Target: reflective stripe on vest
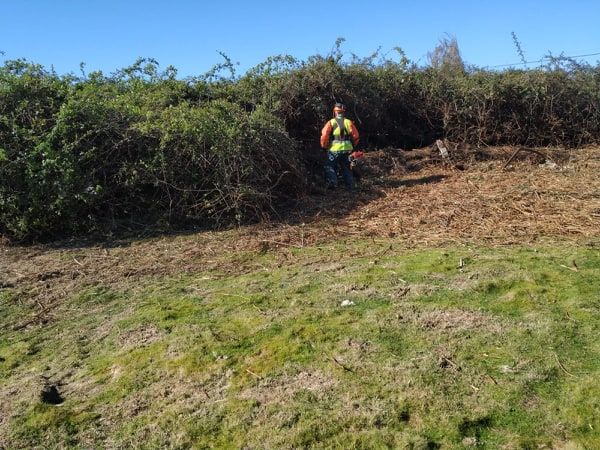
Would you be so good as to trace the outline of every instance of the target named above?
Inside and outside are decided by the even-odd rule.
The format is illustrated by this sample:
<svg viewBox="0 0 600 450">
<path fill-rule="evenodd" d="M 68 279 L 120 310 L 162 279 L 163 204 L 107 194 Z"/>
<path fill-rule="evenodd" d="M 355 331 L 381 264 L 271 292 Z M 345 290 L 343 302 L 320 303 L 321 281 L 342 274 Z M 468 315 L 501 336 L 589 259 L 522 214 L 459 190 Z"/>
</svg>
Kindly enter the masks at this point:
<svg viewBox="0 0 600 450">
<path fill-rule="evenodd" d="M 349 151 L 353 150 L 353 146 L 350 133 L 351 125 L 351 121 L 344 118 L 344 129 L 342 135 L 342 129 L 338 125 L 337 121 L 334 117 L 330 122 L 332 126 L 333 132 L 332 131 L 333 137 L 332 143 L 330 147 L 330 151 L 334 152 Z"/>
</svg>

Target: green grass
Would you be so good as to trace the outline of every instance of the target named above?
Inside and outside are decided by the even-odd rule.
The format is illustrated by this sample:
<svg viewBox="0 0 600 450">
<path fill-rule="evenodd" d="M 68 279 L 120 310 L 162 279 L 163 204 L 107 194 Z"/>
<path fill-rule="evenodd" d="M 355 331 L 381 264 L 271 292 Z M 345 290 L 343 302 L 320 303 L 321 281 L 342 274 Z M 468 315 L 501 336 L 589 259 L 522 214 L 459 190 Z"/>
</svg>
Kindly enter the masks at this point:
<svg viewBox="0 0 600 450">
<path fill-rule="evenodd" d="M 122 285 L 83 287 L 57 308 L 50 323 L 12 332 L 11 327 L 28 311 L 9 288 L 0 292 L 0 394 L 6 418 L 0 422 L 0 447 L 106 446 L 278 448 L 282 447 L 397 448 L 481 447 L 486 448 L 600 447 L 600 253 L 592 247 L 562 245 L 535 249 L 521 247 L 499 248 L 465 247 L 407 250 L 392 240 L 382 243 L 354 241 L 289 251 L 287 257 L 274 253 L 225 255 L 224 260 L 252 262 L 243 272 L 235 274 L 216 270 Z M 66 402 L 57 406 L 41 403 L 42 376 L 59 385 Z M 352 300 L 355 305 L 340 307 L 343 300 Z"/>
</svg>

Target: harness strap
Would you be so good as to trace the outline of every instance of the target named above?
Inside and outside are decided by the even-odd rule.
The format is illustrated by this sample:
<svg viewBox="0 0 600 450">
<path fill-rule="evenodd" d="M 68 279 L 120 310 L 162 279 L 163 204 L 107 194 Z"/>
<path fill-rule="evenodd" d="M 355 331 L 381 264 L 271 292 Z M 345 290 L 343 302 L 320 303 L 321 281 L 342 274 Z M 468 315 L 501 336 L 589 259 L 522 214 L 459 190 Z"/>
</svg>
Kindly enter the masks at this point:
<svg viewBox="0 0 600 450">
<path fill-rule="evenodd" d="M 340 140 L 345 140 L 346 131 L 345 128 L 345 123 L 344 118 L 338 118 L 336 117 L 335 119 L 338 126 L 340 130 Z"/>
<path fill-rule="evenodd" d="M 336 135 L 333 135 L 333 142 L 335 143 L 339 143 L 347 141 L 351 141 L 350 137 L 346 134 L 345 119 L 343 118 L 337 118 L 336 116 L 332 131 L 332 135 L 336 128 L 336 124 L 338 129 L 340 129 L 340 134 L 339 139 L 334 136 Z"/>
</svg>

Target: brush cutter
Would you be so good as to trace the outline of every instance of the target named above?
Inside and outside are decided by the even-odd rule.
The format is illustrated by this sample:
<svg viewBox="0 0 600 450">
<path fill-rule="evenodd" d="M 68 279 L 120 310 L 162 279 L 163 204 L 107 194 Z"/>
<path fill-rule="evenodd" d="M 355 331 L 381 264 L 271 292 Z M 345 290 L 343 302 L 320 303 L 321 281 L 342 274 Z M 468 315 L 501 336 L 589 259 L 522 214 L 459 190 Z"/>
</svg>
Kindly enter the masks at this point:
<svg viewBox="0 0 600 450">
<path fill-rule="evenodd" d="M 364 152 L 360 151 L 353 151 L 349 156 L 350 166 L 352 174 L 356 182 L 360 182 L 363 174 L 361 166 L 363 165 L 361 160 L 364 156 Z"/>
</svg>

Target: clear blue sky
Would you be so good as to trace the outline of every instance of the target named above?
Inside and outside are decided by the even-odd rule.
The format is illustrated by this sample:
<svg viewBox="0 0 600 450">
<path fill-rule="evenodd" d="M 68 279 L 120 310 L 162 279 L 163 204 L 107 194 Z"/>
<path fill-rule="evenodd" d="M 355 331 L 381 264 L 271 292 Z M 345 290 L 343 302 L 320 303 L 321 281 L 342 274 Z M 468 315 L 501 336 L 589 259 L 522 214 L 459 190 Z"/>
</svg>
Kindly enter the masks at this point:
<svg viewBox="0 0 600 450">
<path fill-rule="evenodd" d="M 371 0 L 363 1 L 202 1 L 180 0 L 158 1 L 122 0 L 0 0 L 0 51 L 6 52 L 0 59 L 25 58 L 48 66 L 53 65 L 59 73 L 78 72 L 80 62 L 86 62 L 88 71 L 98 69 L 108 72 L 129 65 L 139 56 L 156 58 L 163 67 L 171 64 L 178 68 L 182 76 L 201 74 L 222 60 L 216 51 L 224 51 L 243 71 L 272 55 L 286 53 L 302 59 L 316 53 L 328 53 L 337 37 L 345 37 L 344 50 L 365 57 L 380 46 L 384 52 L 400 45 L 411 60 L 425 63 L 427 54 L 446 32 L 456 36 L 466 63 L 487 66 L 520 61 L 512 40 L 511 31 L 516 32 L 528 60 L 537 60 L 549 52 L 573 55 L 600 52 L 600 2 L 589 0 L 557 1 L 508 0 L 495 2 L 461 0 L 412 2 Z M 587 61 L 596 62 L 600 56 L 587 57 Z"/>
</svg>

